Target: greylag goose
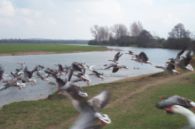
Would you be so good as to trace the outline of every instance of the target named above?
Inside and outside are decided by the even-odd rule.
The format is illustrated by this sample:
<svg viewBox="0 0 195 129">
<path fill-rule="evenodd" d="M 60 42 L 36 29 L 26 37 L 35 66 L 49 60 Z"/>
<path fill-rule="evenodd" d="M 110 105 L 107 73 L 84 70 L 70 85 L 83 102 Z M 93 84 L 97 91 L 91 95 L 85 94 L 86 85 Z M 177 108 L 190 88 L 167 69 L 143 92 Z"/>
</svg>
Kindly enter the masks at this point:
<svg viewBox="0 0 195 129">
<path fill-rule="evenodd" d="M 4 71 L 2 67 L 0 65 L 0 82 L 3 78 Z"/>
<path fill-rule="evenodd" d="M 175 60 L 172 58 L 170 58 L 169 61 L 166 62 L 166 66 L 165 67 L 163 66 L 154 66 L 157 68 L 163 69 L 165 71 L 171 73 L 179 73 L 176 69 L 175 64 Z"/>
<path fill-rule="evenodd" d="M 94 69 L 94 66 L 88 66 L 89 69 L 92 73 L 89 75 L 94 75 L 98 78 L 103 79 L 101 80 L 105 79 L 103 77 L 103 73 L 101 73 Z"/>
<path fill-rule="evenodd" d="M 181 96 L 175 95 L 171 96 L 166 98 L 164 98 L 159 102 L 158 102 L 156 106 L 161 109 L 163 109 L 172 105 L 180 105 L 184 107 L 189 108 L 195 107 L 195 102 L 193 102 L 193 101 L 188 99 Z"/>
<path fill-rule="evenodd" d="M 85 66 L 81 63 L 77 62 L 73 62 L 69 70 L 70 70 L 69 73 L 68 77 L 68 81 L 70 81 L 74 72 L 79 72 L 85 74 L 86 68 L 85 70 Z"/>
<path fill-rule="evenodd" d="M 190 49 L 186 54 L 184 58 L 183 56 L 182 60 L 181 58 L 178 64 L 178 66 L 184 69 L 191 70 L 189 71 L 194 71 L 194 70 L 191 64 L 190 63 L 192 59 L 192 52 Z"/>
<path fill-rule="evenodd" d="M 119 58 L 123 55 L 121 52 L 117 52 L 114 57 L 113 60 L 109 60 L 107 61 L 111 61 L 115 63 L 118 62 Z"/>
<path fill-rule="evenodd" d="M 99 112 L 99 110 L 106 106 L 108 102 L 109 98 L 109 93 L 107 91 L 103 91 L 98 95 L 88 101 L 87 100 L 86 98 L 79 99 L 73 100 L 71 100 L 75 103 L 77 103 L 76 105 L 76 109 L 79 109 L 80 115 L 71 128 L 72 129 L 99 129 L 103 128 L 106 124 L 110 124 L 111 122 L 111 121 L 107 114 L 103 114 Z M 68 89 L 67 92 L 69 92 Z"/>
<path fill-rule="evenodd" d="M 152 64 L 151 63 L 150 61 L 149 63 L 149 59 L 145 52 L 141 52 L 137 55 L 135 54 L 133 59 L 131 59 L 140 63 Z"/>
<path fill-rule="evenodd" d="M 117 72 L 121 69 L 128 69 L 128 67 L 124 65 L 118 65 L 117 63 L 113 63 L 109 65 L 105 68 L 103 69 L 108 69 L 112 68 L 112 73 L 116 73 Z"/>
<path fill-rule="evenodd" d="M 25 87 L 27 85 L 25 83 L 17 81 L 19 80 L 17 79 L 11 79 L 9 80 L 3 80 L 4 86 L 4 87 L 0 89 L 1 90 L 8 89 L 6 88 L 13 87 L 18 87 L 20 89 Z"/>
</svg>

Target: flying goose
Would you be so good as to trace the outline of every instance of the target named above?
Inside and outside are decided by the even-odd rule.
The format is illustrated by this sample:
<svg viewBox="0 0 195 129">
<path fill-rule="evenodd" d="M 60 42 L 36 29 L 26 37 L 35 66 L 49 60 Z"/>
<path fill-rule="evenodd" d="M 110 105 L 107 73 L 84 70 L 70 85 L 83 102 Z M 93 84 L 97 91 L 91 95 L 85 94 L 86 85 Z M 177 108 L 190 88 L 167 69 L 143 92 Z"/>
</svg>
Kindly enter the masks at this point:
<svg viewBox="0 0 195 129">
<path fill-rule="evenodd" d="M 3 80 L 4 86 L 4 87 L 0 89 L 1 90 L 8 89 L 6 88 L 13 87 L 18 87 L 20 89 L 25 87 L 27 85 L 25 83 L 21 82 L 20 82 L 16 79 L 11 79 L 9 80 Z"/>
<path fill-rule="evenodd" d="M 103 114 L 99 112 L 99 110 L 106 106 L 108 102 L 109 94 L 107 91 L 103 91 L 98 95 L 94 97 L 88 101 L 87 100 L 85 97 L 84 100 L 77 99 L 77 103 L 76 107 L 78 107 L 75 109 L 79 109 L 80 114 L 78 118 L 75 122 L 71 128 L 72 129 L 100 129 L 104 127 L 106 125 L 111 123 L 111 121 L 108 115 L 107 114 Z M 76 102 L 73 99 L 74 103 Z"/>
<path fill-rule="evenodd" d="M 113 60 L 109 60 L 107 61 L 111 61 L 115 63 L 118 62 L 119 58 L 123 55 L 121 52 L 117 52 L 114 57 Z"/>
<path fill-rule="evenodd" d="M 101 80 L 105 79 L 103 77 L 103 73 L 101 73 L 94 69 L 94 68 L 93 64 L 92 66 L 87 66 L 88 68 L 92 73 L 89 75 L 94 75 L 98 78 L 103 79 Z"/>
<path fill-rule="evenodd" d="M 125 54 L 134 55 L 133 51 L 129 50 L 127 54 L 126 52 Z"/>
<path fill-rule="evenodd" d="M 116 73 L 117 72 L 121 69 L 128 69 L 128 67 L 124 65 L 119 65 L 115 63 L 113 64 L 111 64 L 105 68 L 103 69 L 107 69 L 112 68 L 112 73 Z"/>
<path fill-rule="evenodd" d="M 89 86 L 91 81 L 88 75 L 89 74 L 84 73 L 86 74 L 80 73 L 75 74 L 73 75 L 77 77 L 77 78 L 73 80 L 70 81 L 74 83 L 77 82 L 82 81 L 87 82 L 88 87 Z"/>
<path fill-rule="evenodd" d="M 85 66 L 81 63 L 77 62 L 73 62 L 71 65 L 70 69 L 69 70 L 68 81 L 70 81 L 74 72 L 79 72 L 85 74 L 86 68 L 85 70 Z"/>
<path fill-rule="evenodd" d="M 191 64 L 190 63 L 192 59 L 192 51 L 190 50 L 186 53 L 185 57 L 182 57 L 182 60 L 181 58 L 178 64 L 178 66 L 184 69 L 191 70 L 189 71 L 194 71 L 194 70 Z"/>
<path fill-rule="evenodd" d="M 163 69 L 163 70 L 168 72 L 171 73 L 179 73 L 176 69 L 175 64 L 175 60 L 172 58 L 170 58 L 169 61 L 166 62 L 166 66 L 154 66 L 157 68 Z"/>
<path fill-rule="evenodd" d="M 4 71 L 2 67 L 0 65 L 0 82 L 3 78 Z"/>
<path fill-rule="evenodd" d="M 39 66 L 36 66 L 33 70 L 29 71 L 31 70 L 28 70 L 27 66 L 26 66 L 23 71 L 24 73 L 24 75 L 22 79 L 23 82 L 29 82 L 35 84 L 36 82 L 36 80 L 31 78 L 34 76 L 33 75 L 34 72 L 37 71 Z"/>
<path fill-rule="evenodd" d="M 141 52 L 137 55 L 138 54 L 135 54 L 133 59 L 131 59 L 140 63 L 152 64 L 151 63 L 150 61 L 149 63 L 149 59 L 145 52 Z"/>
<path fill-rule="evenodd" d="M 171 96 L 166 98 L 164 98 L 159 102 L 158 102 L 156 106 L 157 106 L 157 108 L 163 109 L 172 105 L 180 105 L 187 108 L 191 108 L 195 107 L 195 102 L 193 102 L 193 101 L 188 99 L 181 96 L 175 95 Z"/>
</svg>

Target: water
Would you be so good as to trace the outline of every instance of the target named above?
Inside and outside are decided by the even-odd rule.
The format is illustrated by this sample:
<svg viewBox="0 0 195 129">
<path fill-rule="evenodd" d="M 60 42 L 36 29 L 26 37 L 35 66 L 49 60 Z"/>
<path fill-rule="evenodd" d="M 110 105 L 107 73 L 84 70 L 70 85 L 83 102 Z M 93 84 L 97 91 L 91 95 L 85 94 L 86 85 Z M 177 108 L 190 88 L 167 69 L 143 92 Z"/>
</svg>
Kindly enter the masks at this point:
<svg viewBox="0 0 195 129">
<path fill-rule="evenodd" d="M 36 65 L 40 64 L 46 67 L 56 67 L 55 64 L 71 65 L 70 64 L 75 61 L 88 63 L 86 64 L 91 65 L 95 65 L 95 68 L 99 71 L 104 73 L 105 77 L 103 81 L 94 77 L 91 78 L 92 82 L 92 85 L 101 83 L 105 83 L 110 82 L 128 77 L 131 77 L 146 74 L 155 73 L 161 71 L 160 69 L 157 69 L 152 66 L 148 64 L 140 64 L 131 60 L 129 55 L 125 54 L 120 58 L 119 63 L 126 66 L 130 69 L 121 70 L 118 72 L 113 74 L 110 70 L 102 70 L 104 64 L 111 63 L 107 60 L 112 59 L 116 51 L 114 50 L 111 51 L 93 52 L 74 53 L 68 54 L 60 54 L 38 55 L 15 56 L 4 56 L 0 57 L 0 64 L 4 69 L 6 73 L 8 73 L 15 70 L 16 67 L 18 67 L 18 62 L 25 62 L 27 66 L 31 69 Z M 34 100 L 46 98 L 50 94 L 56 91 L 56 86 L 48 85 L 48 83 L 38 80 L 37 85 L 33 86 L 29 85 L 23 89 L 19 89 L 14 87 L 6 89 L 7 90 L 0 91 L 0 106 L 14 102 L 28 100 Z M 122 53 L 126 53 L 129 49 L 136 53 L 143 51 L 147 54 L 151 62 L 156 65 L 164 65 L 168 58 L 175 57 L 178 51 L 174 50 L 151 48 L 153 49 L 144 48 L 122 47 L 108 47 L 114 49 L 120 49 Z M 86 85 L 83 83 L 79 83 L 79 85 Z M 135 67 L 139 67 L 139 69 L 134 69 Z"/>
</svg>

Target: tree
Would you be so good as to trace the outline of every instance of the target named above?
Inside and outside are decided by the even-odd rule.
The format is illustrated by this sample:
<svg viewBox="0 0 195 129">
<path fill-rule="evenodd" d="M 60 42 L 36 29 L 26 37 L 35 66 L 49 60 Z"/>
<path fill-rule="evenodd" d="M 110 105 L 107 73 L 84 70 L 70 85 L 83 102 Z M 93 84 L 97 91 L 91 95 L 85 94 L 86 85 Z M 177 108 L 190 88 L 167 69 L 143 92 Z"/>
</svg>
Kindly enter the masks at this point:
<svg viewBox="0 0 195 129">
<path fill-rule="evenodd" d="M 186 48 L 191 47 L 191 42 L 190 33 L 189 31 L 185 29 L 184 25 L 182 23 L 178 23 L 178 24 L 174 26 L 174 27 L 171 31 L 170 33 L 169 31 L 169 36 L 167 41 L 164 45 L 164 47 L 168 48 L 177 49 L 182 49 Z"/>
<path fill-rule="evenodd" d="M 115 39 L 121 39 L 119 38 L 124 37 L 128 35 L 128 30 L 126 26 L 122 24 L 115 24 L 112 28 L 113 35 Z"/>
<path fill-rule="evenodd" d="M 110 35 L 109 28 L 105 26 L 101 26 L 95 25 L 91 28 L 92 35 L 94 36 L 95 41 L 100 42 L 104 41 L 108 41 L 110 37 Z"/>
<path fill-rule="evenodd" d="M 152 35 L 151 35 L 149 31 L 145 30 L 143 30 L 139 35 L 137 38 L 137 45 L 141 47 L 150 47 L 150 43 L 151 45 L 154 39 Z"/>
<path fill-rule="evenodd" d="M 169 31 L 169 38 L 178 39 L 186 38 L 190 38 L 190 32 L 189 31 L 185 29 L 184 25 L 182 23 L 178 23 L 178 24 L 174 26 L 174 27 L 171 31 L 170 33 Z"/>
<path fill-rule="evenodd" d="M 140 34 L 143 30 L 143 28 L 141 22 L 134 22 L 131 26 L 130 28 L 131 32 L 131 36 L 136 37 L 140 35 Z"/>
</svg>

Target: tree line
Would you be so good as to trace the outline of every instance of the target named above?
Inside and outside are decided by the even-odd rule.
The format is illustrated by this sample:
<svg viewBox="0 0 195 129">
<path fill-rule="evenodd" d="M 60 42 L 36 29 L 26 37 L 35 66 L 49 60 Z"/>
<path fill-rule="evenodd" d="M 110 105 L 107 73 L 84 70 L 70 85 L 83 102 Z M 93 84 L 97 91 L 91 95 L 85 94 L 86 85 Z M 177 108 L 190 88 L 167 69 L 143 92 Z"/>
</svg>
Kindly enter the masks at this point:
<svg viewBox="0 0 195 129">
<path fill-rule="evenodd" d="M 94 38 L 93 40 L 90 40 L 88 44 L 93 45 L 101 45 L 122 46 L 133 46 L 140 47 L 161 48 L 168 48 L 175 49 L 194 48 L 195 50 L 195 42 L 192 38 L 192 34 L 189 30 L 185 29 L 184 25 L 182 23 L 178 23 L 178 24 L 174 26 L 168 34 L 168 38 L 167 39 L 161 38 L 162 37 L 152 35 L 149 30 L 144 29 L 141 23 L 142 22 L 133 22 L 128 30 L 126 26 L 122 24 L 116 24 L 110 27 L 105 26 L 101 26 L 95 25 L 91 28 L 91 32 Z"/>
</svg>

